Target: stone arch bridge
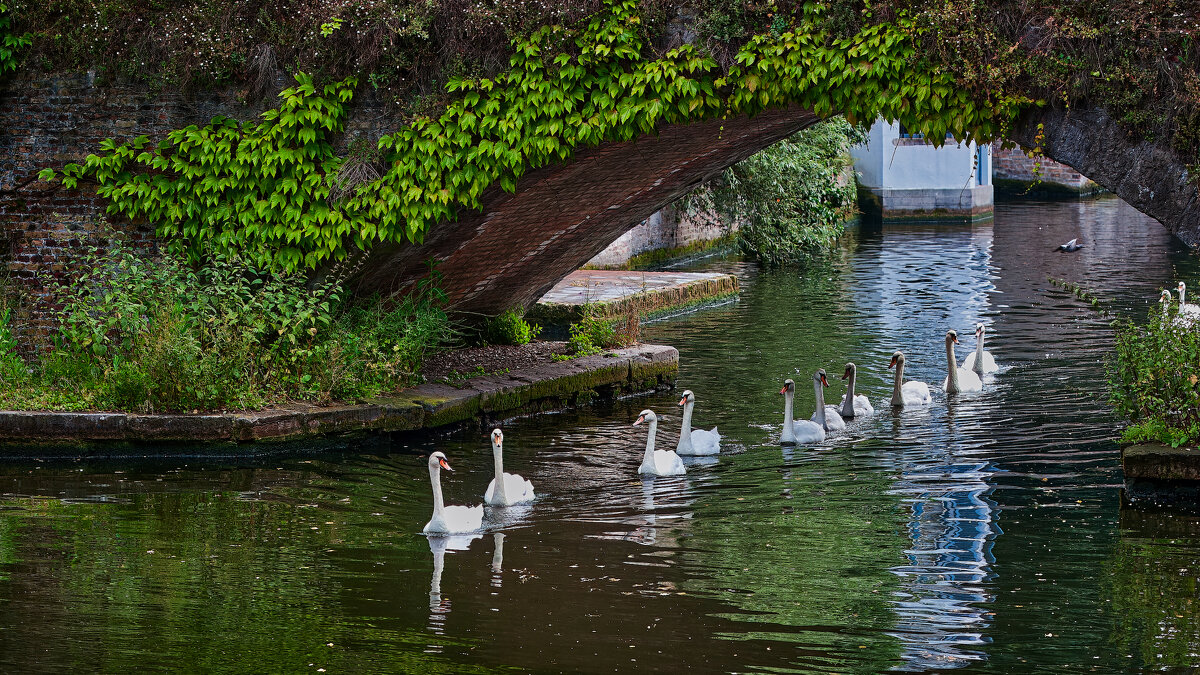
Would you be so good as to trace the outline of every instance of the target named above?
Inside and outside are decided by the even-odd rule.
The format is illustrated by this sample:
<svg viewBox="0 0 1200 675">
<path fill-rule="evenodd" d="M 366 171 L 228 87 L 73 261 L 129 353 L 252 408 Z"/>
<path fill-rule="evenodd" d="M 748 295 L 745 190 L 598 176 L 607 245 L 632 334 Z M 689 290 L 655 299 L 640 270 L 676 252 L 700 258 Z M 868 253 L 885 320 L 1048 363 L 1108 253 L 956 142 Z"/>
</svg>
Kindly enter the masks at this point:
<svg viewBox="0 0 1200 675">
<path fill-rule="evenodd" d="M 660 128 L 655 135 L 578 150 L 572 160 L 527 173 L 512 194 L 494 188 L 482 200 L 482 211 L 461 213 L 458 220 L 431 228 L 423 245 L 381 246 L 370 252 L 351 284 L 359 294 L 400 291 L 426 274 L 426 260 L 437 259 L 451 303 L 457 310 L 492 314 L 514 306 L 529 306 L 555 283 L 646 217 L 732 164 L 818 120 L 811 110 L 792 107 L 769 110 L 759 115 Z M 0 254 L 11 276 L 36 293 L 44 276 L 62 274 L 74 249 L 104 237 L 103 204 L 84 191 L 39 192 L 31 186 L 38 169 L 81 159 L 104 138 L 128 139 L 144 134 L 156 139 L 170 129 L 207 120 L 218 113 L 247 119 L 257 111 L 242 108 L 232 96 L 153 93 L 133 86 L 98 85 L 80 76 L 15 79 L 0 90 Z M 1040 123 L 1046 155 L 1080 171 L 1160 222 L 1191 246 L 1200 245 L 1200 214 L 1196 183 L 1188 181 L 1185 161 L 1164 144 L 1133 142 L 1103 110 L 1075 107 L 1069 112 L 1054 107 L 1033 112 L 1019 124 L 1012 138 L 1026 146 L 1035 146 Z M 391 129 L 383 108 L 368 101 L 356 104 L 345 136 L 375 138 Z M 145 224 L 115 224 L 137 241 L 153 244 L 152 228 Z M 36 325 L 38 316 L 25 316 Z"/>
</svg>

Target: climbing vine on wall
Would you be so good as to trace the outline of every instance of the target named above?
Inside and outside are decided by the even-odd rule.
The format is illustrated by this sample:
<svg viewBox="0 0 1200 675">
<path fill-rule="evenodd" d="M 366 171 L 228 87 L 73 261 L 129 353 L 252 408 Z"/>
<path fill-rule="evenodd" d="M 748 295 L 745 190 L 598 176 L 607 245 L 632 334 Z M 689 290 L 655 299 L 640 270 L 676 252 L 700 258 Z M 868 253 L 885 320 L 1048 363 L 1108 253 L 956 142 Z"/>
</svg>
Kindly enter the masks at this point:
<svg viewBox="0 0 1200 675">
<path fill-rule="evenodd" d="M 9 7 L 4 3 L 0 3 L 0 77 L 13 72 L 17 65 L 17 52 L 31 43 L 31 36 L 27 33 L 20 35 L 12 34 L 12 19 L 9 15 Z"/>
<path fill-rule="evenodd" d="M 756 113 L 773 106 L 800 105 L 824 116 L 843 114 L 852 121 L 869 121 L 880 115 L 926 131 L 929 138 L 996 138 L 1026 100 L 1018 96 L 977 101 L 935 69 L 914 69 L 916 24 L 903 17 L 838 38 L 822 32 L 824 6 L 811 2 L 788 29 L 754 37 L 741 48 L 727 72 L 696 46 L 684 45 L 650 59 L 635 0 L 610 0 L 605 8 L 575 27 L 547 26 L 514 41 L 509 70 L 492 79 L 452 79 L 447 88 L 459 97 L 438 118 L 422 117 L 378 142 L 387 168 L 383 176 L 336 200 L 331 196 L 341 162 L 332 149 L 331 136 L 342 129 L 345 105 L 353 96 L 354 78 L 319 88 L 306 75 L 297 76 L 297 86 L 281 93 L 282 105 L 252 125 L 217 117 L 208 126 L 180 129 L 155 146 L 143 137 L 126 144 L 105 141 L 100 154 L 41 176 L 73 188 L 82 180 L 95 181 L 112 214 L 155 222 L 160 234 L 197 254 L 212 245 L 288 269 L 311 268 L 380 243 L 419 242 L 435 223 L 455 218 L 460 209 L 479 209 L 484 192 L 494 186 L 512 192 L 526 171 L 570 158 L 575 148 L 651 134 L 661 125 Z"/>
</svg>

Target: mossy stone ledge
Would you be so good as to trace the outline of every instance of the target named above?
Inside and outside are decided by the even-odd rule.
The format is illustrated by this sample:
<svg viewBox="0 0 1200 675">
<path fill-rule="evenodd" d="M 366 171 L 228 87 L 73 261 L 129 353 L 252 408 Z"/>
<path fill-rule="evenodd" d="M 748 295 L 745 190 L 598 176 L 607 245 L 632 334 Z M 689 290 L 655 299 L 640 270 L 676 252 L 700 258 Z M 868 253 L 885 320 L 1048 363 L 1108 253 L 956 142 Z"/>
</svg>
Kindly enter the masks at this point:
<svg viewBox="0 0 1200 675">
<path fill-rule="evenodd" d="M 563 409 L 600 399 L 673 387 L 678 370 L 678 351 L 670 346 L 642 344 L 577 359 L 541 364 L 503 374 L 478 376 L 455 384 L 431 382 L 386 397 L 353 404 L 326 406 L 295 404 L 242 413 L 150 414 L 107 412 L 0 411 L 0 458 L 65 457 L 239 456 L 303 450 L 334 440 L 419 432 L 454 425 L 491 425 L 507 417 Z"/>
</svg>

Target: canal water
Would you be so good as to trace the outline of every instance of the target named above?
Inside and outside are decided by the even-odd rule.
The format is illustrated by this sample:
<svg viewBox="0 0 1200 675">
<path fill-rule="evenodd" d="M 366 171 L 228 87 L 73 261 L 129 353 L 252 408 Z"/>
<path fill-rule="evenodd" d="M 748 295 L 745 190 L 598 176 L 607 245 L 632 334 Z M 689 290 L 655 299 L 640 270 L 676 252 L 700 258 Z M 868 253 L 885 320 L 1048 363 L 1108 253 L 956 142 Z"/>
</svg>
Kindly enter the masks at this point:
<svg viewBox="0 0 1200 675">
<path fill-rule="evenodd" d="M 1155 223 L 1111 199 L 1079 203 L 1001 205 L 994 221 L 972 225 L 864 227 L 850 231 L 833 252 L 800 268 L 766 272 L 734 259 L 709 259 L 693 267 L 737 272 L 745 290 L 736 302 L 643 326 L 644 340 L 677 345 L 682 356 L 678 387 L 696 392 L 696 426 L 718 426 L 724 438 L 720 458 L 690 461 L 687 476 L 644 480 L 636 474 L 647 432 L 631 425 L 642 407 L 659 412 L 659 446 L 673 447 L 679 424 L 678 391 L 505 423 L 506 468 L 532 479 L 541 497 L 531 506 L 499 514 L 481 535 L 431 539 L 419 534 L 432 509 L 425 455 L 441 449 L 458 471 L 443 478 L 449 503 L 478 503 L 492 473 L 486 432 L 458 432 L 413 445 L 247 462 L 179 460 L 137 464 L 28 462 L 0 466 L 0 669 L 9 672 L 120 671 L 145 669 L 310 672 L 632 671 L 911 672 L 1116 672 L 1200 664 L 1200 521 L 1193 515 L 1123 505 L 1115 422 L 1105 400 L 1105 365 L 1112 338 L 1107 320 L 1048 282 L 1048 276 L 1084 284 L 1118 315 L 1137 317 L 1176 279 L 1200 282 L 1197 261 Z M 858 364 L 859 388 L 880 412 L 815 447 L 780 448 L 783 379 L 796 378 L 798 410 L 812 412 L 811 372 L 825 367 L 837 399 L 845 362 Z M 989 325 L 988 346 L 1004 369 L 981 394 L 935 395 L 932 408 L 891 413 L 889 359 L 896 348 L 908 354 L 907 377 L 939 385 L 945 374 L 943 333 L 958 329 L 964 356 L 979 320 Z M 1054 246 L 1079 235 L 1088 246 L 1076 254 L 1057 253 Z"/>
</svg>

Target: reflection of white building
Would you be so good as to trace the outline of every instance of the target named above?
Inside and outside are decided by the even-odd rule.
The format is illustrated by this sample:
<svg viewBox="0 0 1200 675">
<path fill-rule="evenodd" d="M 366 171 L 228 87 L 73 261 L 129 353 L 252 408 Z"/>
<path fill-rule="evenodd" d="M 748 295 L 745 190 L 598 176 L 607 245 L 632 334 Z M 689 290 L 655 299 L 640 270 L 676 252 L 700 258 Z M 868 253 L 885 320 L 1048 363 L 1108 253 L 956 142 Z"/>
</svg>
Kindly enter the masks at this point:
<svg viewBox="0 0 1200 675">
<path fill-rule="evenodd" d="M 864 210 L 877 212 L 886 220 L 967 220 L 991 216 L 993 208 L 992 164 L 991 146 L 956 141 L 950 138 L 938 149 L 920 134 L 909 133 L 902 125 L 880 119 L 872 126 L 865 144 L 852 147 L 851 151 L 863 190 Z"/>
</svg>

